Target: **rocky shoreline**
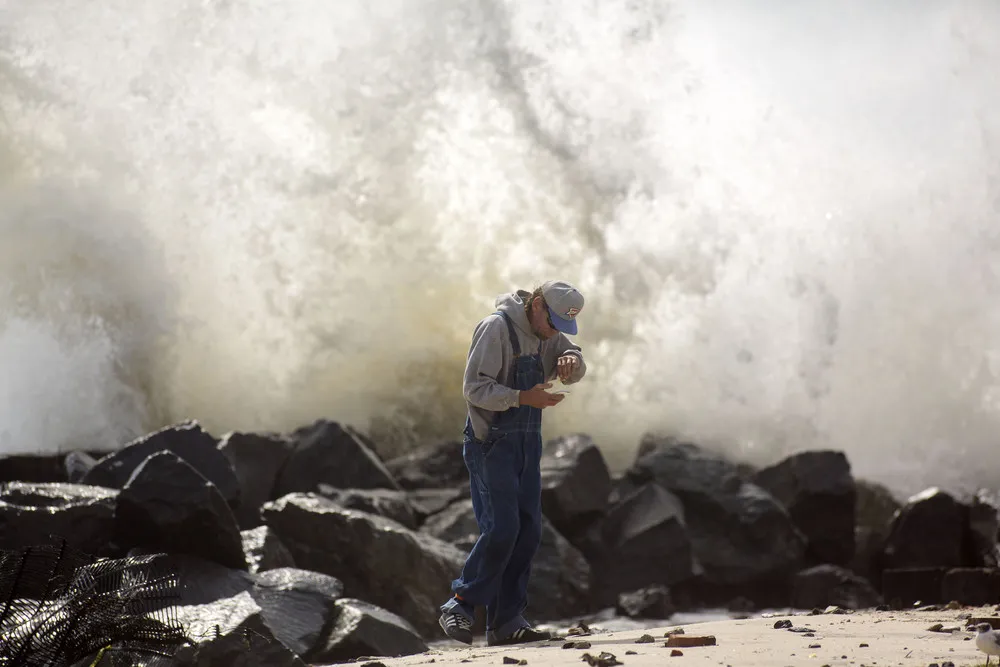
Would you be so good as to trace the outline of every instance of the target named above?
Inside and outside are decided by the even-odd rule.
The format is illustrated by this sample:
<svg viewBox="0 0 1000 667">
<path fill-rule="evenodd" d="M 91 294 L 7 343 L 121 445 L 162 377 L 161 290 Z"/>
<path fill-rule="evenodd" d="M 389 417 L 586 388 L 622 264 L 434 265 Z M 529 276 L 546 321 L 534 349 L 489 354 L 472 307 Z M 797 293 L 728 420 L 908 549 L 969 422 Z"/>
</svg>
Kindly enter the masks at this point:
<svg viewBox="0 0 1000 667">
<path fill-rule="evenodd" d="M 0 547 L 4 552 L 0 606 L 19 593 L 3 583 L 29 547 L 64 543 L 80 553 L 104 559 L 146 558 L 177 575 L 177 594 L 169 606 L 203 665 L 214 651 L 223 656 L 228 637 L 246 636 L 248 629 L 270 648 L 257 664 L 328 664 L 372 656 L 417 655 L 442 638 L 435 614 L 477 533 L 460 442 L 444 442 L 383 461 L 376 443 L 338 422 L 321 420 L 290 433 L 231 433 L 216 437 L 191 420 L 151 433 L 116 451 L 12 456 L 0 459 Z M 679 612 L 720 607 L 739 614 L 767 608 L 897 609 L 949 602 L 975 606 L 1000 602 L 997 535 L 1000 503 L 987 491 L 962 499 L 932 488 L 901 503 L 879 485 L 855 479 L 845 454 L 834 451 L 804 451 L 760 470 L 734 464 L 696 445 L 653 434 L 643 437 L 633 463 L 622 475 L 612 475 L 596 443 L 580 433 L 546 442 L 543 463 L 543 542 L 532 573 L 529 610 L 537 622 L 572 622 L 606 609 L 636 619 L 667 619 Z"/>
</svg>

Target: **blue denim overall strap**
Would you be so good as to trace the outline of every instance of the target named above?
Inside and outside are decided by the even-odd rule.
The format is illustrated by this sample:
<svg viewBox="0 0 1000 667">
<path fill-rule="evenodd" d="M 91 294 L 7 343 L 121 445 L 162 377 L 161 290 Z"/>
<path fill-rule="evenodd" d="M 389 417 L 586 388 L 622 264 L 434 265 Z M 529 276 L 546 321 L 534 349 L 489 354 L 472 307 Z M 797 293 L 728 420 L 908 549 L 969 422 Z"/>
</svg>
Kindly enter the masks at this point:
<svg viewBox="0 0 1000 667">
<path fill-rule="evenodd" d="M 520 391 L 529 390 L 544 380 L 544 372 L 540 352 L 533 354 L 522 354 L 516 330 L 510 317 L 502 311 L 498 311 L 506 323 L 513 352 L 513 357 L 507 385 Z M 504 433 L 514 433 L 541 432 L 542 410 L 531 406 L 519 405 L 497 414 L 490 426 L 487 440 Z"/>
</svg>

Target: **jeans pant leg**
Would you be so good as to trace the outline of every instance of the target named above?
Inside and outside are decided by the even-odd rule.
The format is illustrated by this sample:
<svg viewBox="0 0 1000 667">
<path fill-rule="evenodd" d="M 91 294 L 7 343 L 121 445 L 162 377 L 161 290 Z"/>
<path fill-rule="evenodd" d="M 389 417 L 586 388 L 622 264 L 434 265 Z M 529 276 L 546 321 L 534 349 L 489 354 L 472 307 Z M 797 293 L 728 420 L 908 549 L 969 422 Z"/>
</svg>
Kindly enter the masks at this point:
<svg viewBox="0 0 1000 667">
<path fill-rule="evenodd" d="M 496 597 L 502 576 L 518 537 L 520 520 L 518 502 L 519 471 L 516 454 L 508 436 L 500 436 L 484 444 L 474 439 L 466 440 L 465 456 L 472 480 L 474 494 L 478 494 L 473 503 L 481 533 L 467 558 L 460 577 L 452 582 L 452 589 L 469 607 L 486 606 Z"/>
<path fill-rule="evenodd" d="M 488 609 L 487 626 L 502 638 L 518 627 L 527 625 L 522 615 L 527 606 L 531 565 L 541 542 L 542 526 L 540 460 L 542 447 L 540 434 L 530 433 L 523 437 L 523 462 L 520 473 L 518 495 L 519 529 L 518 536 L 500 583 L 495 609 Z"/>
</svg>

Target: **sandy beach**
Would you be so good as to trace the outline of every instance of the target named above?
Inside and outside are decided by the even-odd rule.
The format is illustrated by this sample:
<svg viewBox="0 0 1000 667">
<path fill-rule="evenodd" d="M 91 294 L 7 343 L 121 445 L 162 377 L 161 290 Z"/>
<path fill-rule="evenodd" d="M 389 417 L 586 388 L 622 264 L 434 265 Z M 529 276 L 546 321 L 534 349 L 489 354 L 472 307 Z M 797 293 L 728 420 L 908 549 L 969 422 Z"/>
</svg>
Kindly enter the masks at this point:
<svg viewBox="0 0 1000 667">
<path fill-rule="evenodd" d="M 738 620 L 726 620 L 617 632 L 603 631 L 593 626 L 590 636 L 571 636 L 548 642 L 518 647 L 486 648 L 480 636 L 472 648 L 457 644 L 440 645 L 423 654 L 393 659 L 376 659 L 387 667 L 433 664 L 437 667 L 514 664 L 557 666 L 576 666 L 606 652 L 614 655 L 618 663 L 632 667 L 674 664 L 750 667 L 865 665 L 945 665 L 948 661 L 959 667 L 984 664 L 985 656 L 977 650 L 972 639 L 974 632 L 964 630 L 969 618 L 995 619 L 998 613 L 993 607 L 963 608 L 928 611 L 869 611 L 840 614 L 766 614 Z M 665 634 L 682 627 L 685 637 L 714 636 L 715 646 L 667 648 Z M 590 647 L 563 648 L 569 642 L 588 642 Z M 786 619 L 792 623 L 792 628 L 775 628 L 775 624 Z M 653 636 L 654 643 L 636 643 L 644 635 Z M 939 630 L 930 629 L 938 624 L 944 627 Z M 674 650 L 680 651 L 681 655 L 671 655 Z M 807 628 L 816 632 L 796 631 Z"/>
</svg>

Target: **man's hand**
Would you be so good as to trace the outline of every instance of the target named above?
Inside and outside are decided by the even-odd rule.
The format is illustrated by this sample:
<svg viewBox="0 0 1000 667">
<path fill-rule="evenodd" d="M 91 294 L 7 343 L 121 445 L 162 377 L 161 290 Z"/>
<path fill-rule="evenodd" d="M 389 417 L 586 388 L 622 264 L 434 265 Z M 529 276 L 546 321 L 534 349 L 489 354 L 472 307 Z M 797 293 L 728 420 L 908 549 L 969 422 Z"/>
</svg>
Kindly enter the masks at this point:
<svg viewBox="0 0 1000 667">
<path fill-rule="evenodd" d="M 519 394 L 519 404 L 533 407 L 543 409 L 557 404 L 564 399 L 564 395 L 547 393 L 545 390 L 551 387 L 551 383 L 536 384 L 531 390 L 521 390 Z"/>
<path fill-rule="evenodd" d="M 574 371 L 579 367 L 579 358 L 575 355 L 567 354 L 558 358 L 557 363 L 557 370 L 558 378 L 563 382 L 567 381 L 571 376 Z"/>
</svg>

